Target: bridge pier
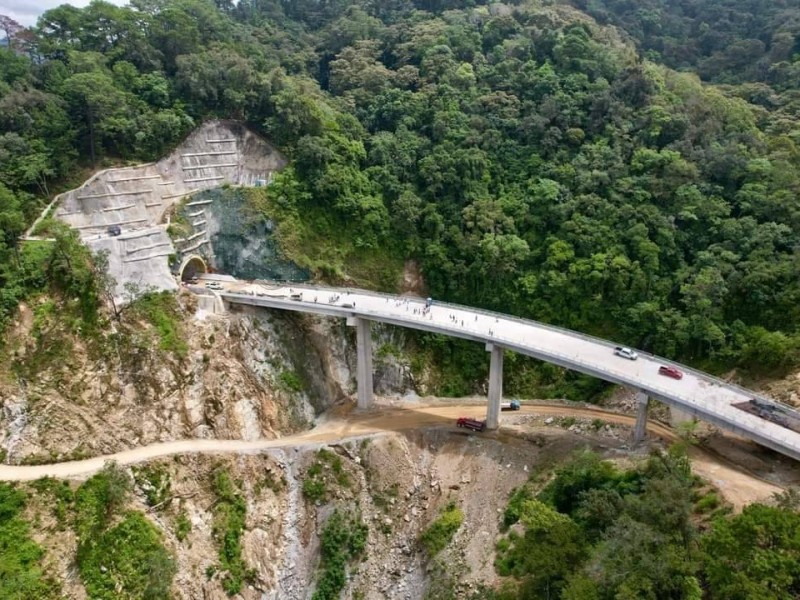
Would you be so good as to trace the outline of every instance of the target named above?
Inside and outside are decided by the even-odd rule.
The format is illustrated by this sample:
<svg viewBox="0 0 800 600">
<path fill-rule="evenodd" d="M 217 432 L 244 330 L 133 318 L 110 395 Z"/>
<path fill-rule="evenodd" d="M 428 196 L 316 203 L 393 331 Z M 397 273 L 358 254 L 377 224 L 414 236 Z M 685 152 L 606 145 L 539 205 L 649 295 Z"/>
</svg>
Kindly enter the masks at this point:
<svg viewBox="0 0 800 600">
<path fill-rule="evenodd" d="M 370 320 L 350 316 L 347 320 L 347 325 L 356 327 L 357 352 L 357 409 L 367 409 L 372 407 L 373 403 L 373 375 L 372 352 L 371 333 Z"/>
<path fill-rule="evenodd" d="M 499 428 L 499 421 L 500 407 L 502 399 L 503 377 L 503 348 L 487 342 L 486 349 L 490 354 L 490 363 L 486 428 L 491 430 L 495 430 Z"/>
<path fill-rule="evenodd" d="M 636 396 L 637 406 L 637 414 L 636 421 L 633 433 L 633 443 L 641 443 L 646 437 L 646 431 L 649 397 L 645 392 L 637 392 Z"/>
</svg>

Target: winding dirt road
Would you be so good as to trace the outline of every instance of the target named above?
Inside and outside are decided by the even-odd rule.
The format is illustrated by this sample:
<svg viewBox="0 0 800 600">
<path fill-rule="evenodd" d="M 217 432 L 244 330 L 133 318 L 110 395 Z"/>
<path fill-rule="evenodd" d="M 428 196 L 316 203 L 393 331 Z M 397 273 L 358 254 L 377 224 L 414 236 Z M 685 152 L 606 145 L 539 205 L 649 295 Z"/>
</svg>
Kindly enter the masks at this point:
<svg viewBox="0 0 800 600">
<path fill-rule="evenodd" d="M 443 405 L 406 408 L 384 408 L 366 413 L 331 418 L 312 430 L 278 439 L 249 441 L 237 440 L 195 439 L 158 443 L 116 453 L 84 460 L 32 466 L 0 465 L 0 481 L 29 481 L 47 476 L 59 478 L 83 478 L 100 470 L 107 461 L 115 461 L 124 466 L 177 454 L 198 453 L 256 453 L 273 448 L 299 447 L 340 441 L 383 432 L 397 432 L 420 428 L 452 425 L 458 416 L 482 418 L 485 414 L 485 405 Z M 730 503 L 738 509 L 747 504 L 768 498 L 782 488 L 742 470 L 714 455 L 693 447 L 689 450 L 693 466 L 697 474 L 713 483 Z M 626 426 L 633 426 L 635 417 L 597 409 L 528 402 L 518 414 L 569 416 L 598 419 Z M 654 422 L 648 422 L 648 432 L 668 441 L 676 440 L 677 436 L 670 428 Z"/>
</svg>

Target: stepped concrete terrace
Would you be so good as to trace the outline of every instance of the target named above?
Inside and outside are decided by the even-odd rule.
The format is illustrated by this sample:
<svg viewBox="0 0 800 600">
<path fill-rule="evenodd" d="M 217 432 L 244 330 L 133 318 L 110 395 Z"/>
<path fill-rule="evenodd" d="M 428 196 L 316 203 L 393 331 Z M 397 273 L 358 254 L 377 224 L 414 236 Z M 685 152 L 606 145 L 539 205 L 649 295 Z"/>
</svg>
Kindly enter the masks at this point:
<svg viewBox="0 0 800 600">
<path fill-rule="evenodd" d="M 108 252 L 110 273 L 117 281 L 116 295 L 124 302 L 123 290 L 126 283 L 163 290 L 175 290 L 177 285 L 170 271 L 168 257 L 177 252 L 167 232 L 169 210 L 188 196 L 200 191 L 225 185 L 254 186 L 270 180 L 273 173 L 286 165 L 286 160 L 273 146 L 240 123 L 228 121 L 210 121 L 199 127 L 170 155 L 157 162 L 100 171 L 78 188 L 61 194 L 56 200 L 55 216 L 79 231 L 83 241 L 95 251 Z M 184 240 L 179 251 L 197 250 L 210 242 L 205 229 L 201 228 L 190 240 Z M 193 222 L 199 227 L 205 222 L 204 208 L 201 202 L 195 208 Z M 118 227 L 121 232 L 117 235 L 111 234 Z"/>
</svg>

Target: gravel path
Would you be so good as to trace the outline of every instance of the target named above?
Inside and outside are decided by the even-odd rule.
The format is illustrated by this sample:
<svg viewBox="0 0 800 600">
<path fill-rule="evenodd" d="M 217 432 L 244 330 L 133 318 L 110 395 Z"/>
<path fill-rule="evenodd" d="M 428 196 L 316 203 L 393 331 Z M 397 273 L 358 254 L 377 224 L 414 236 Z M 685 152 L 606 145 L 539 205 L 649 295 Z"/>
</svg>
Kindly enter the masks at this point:
<svg viewBox="0 0 800 600">
<path fill-rule="evenodd" d="M 121 465 L 129 465 L 167 456 L 191 453 L 257 453 L 270 449 L 310 446 L 377 434 L 382 432 L 410 430 L 422 427 L 451 426 L 456 418 L 463 416 L 483 418 L 486 406 L 472 404 L 468 405 L 429 406 L 421 405 L 410 408 L 391 408 L 377 409 L 366 413 L 334 418 L 309 431 L 279 439 L 246 441 L 242 440 L 195 439 L 158 443 L 99 457 L 76 461 L 31 466 L 0 465 L 0 481 L 29 481 L 48 476 L 59 478 L 84 478 L 100 470 L 107 461 L 115 461 Z M 689 451 L 694 470 L 701 476 L 711 481 L 737 509 L 747 504 L 768 498 L 782 488 L 745 471 L 717 456 L 692 446 Z M 636 417 L 587 407 L 583 408 L 526 402 L 522 410 L 513 414 L 527 414 L 580 417 L 607 421 L 626 426 L 633 426 Z M 674 431 L 660 423 L 648 422 L 648 432 L 668 441 L 674 441 L 678 437 Z"/>
</svg>

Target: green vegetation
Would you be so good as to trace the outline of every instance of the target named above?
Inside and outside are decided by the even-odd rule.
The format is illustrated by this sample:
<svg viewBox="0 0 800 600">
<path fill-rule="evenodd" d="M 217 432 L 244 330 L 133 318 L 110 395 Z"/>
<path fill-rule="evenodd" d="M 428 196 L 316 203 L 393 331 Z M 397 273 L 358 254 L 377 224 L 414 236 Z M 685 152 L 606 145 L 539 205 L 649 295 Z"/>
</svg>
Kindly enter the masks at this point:
<svg viewBox="0 0 800 600">
<path fill-rule="evenodd" d="M 186 539 L 192 528 L 191 522 L 183 509 L 178 514 L 175 519 L 175 534 L 177 539 L 182 542 Z"/>
<path fill-rule="evenodd" d="M 530 484 L 512 493 L 503 524 L 520 523 L 497 543 L 496 572 L 514 582 L 486 597 L 501 599 L 544 598 L 568 600 L 611 600 L 623 598 L 650 598 L 654 600 L 678 600 L 766 598 L 790 600 L 800 589 L 800 536 L 800 515 L 796 509 L 753 505 L 732 518 L 714 492 L 699 493 L 699 482 L 692 476 L 686 456 L 678 446 L 665 455 L 654 455 L 638 468 L 624 471 L 586 451 L 559 469 L 535 497 Z"/>
<path fill-rule="evenodd" d="M 299 375 L 294 371 L 285 370 L 280 372 L 279 380 L 282 387 L 292 392 L 301 392 L 304 388 L 303 383 Z"/>
<path fill-rule="evenodd" d="M 530 499 L 521 504 L 520 519 L 525 528 L 524 536 L 520 537 L 515 533 L 510 534 L 508 540 L 504 540 L 498 545 L 495 565 L 498 573 L 503 576 L 512 576 L 525 579 L 524 588 L 529 597 L 545 597 L 550 594 L 554 597 L 559 597 L 566 578 L 574 566 L 582 562 L 586 554 L 585 542 L 579 526 L 571 519 L 536 499 Z"/>
<path fill-rule="evenodd" d="M 49 293 L 49 299 L 35 307 L 36 319 L 33 334 L 38 343 L 37 354 L 25 364 L 17 367 L 30 374 L 61 352 L 69 353 L 69 347 L 61 343 L 67 333 L 90 337 L 98 332 L 101 301 L 105 293 L 102 271 L 104 267 L 102 257 L 92 257 L 89 249 L 80 243 L 77 232 L 60 225 L 53 231 L 55 242 L 33 242 L 9 251 L 9 263 L 3 263 L 2 239 L 0 239 L 0 326 L 1 331 L 16 311 L 19 302 L 45 293 Z M 0 183 L 0 213 L 5 189 Z"/>
<path fill-rule="evenodd" d="M 365 549 L 368 532 L 368 527 L 362 520 L 359 514 L 352 512 L 345 512 L 336 509 L 325 524 L 320 538 L 321 546 L 321 563 L 316 585 L 312 600 L 336 600 L 346 581 L 347 568 L 348 564 L 362 557 Z"/>
<path fill-rule="evenodd" d="M 145 465 L 140 467 L 133 467 L 132 471 L 135 483 L 142 491 L 145 495 L 146 503 L 151 507 L 161 506 L 171 497 L 171 480 L 170 476 L 163 467 L 149 465 Z"/>
<path fill-rule="evenodd" d="M 757 0 L 641 0 L 634 5 L 620 0 L 571 0 L 573 4 L 604 23 L 608 22 L 619 26 L 633 36 L 642 52 L 652 60 L 664 63 L 672 68 L 697 72 L 706 80 L 724 84 L 743 84 L 737 90 L 754 103 L 769 107 L 791 101 L 791 93 L 780 99 L 776 95 L 797 87 L 796 37 L 800 32 L 796 5 Z"/>
<path fill-rule="evenodd" d="M 501 530 L 506 531 L 510 527 L 519 521 L 522 513 L 524 502 L 534 499 L 534 495 L 530 485 L 526 484 L 521 487 L 513 489 L 507 506 L 503 513 L 503 518 L 501 524 Z"/>
<path fill-rule="evenodd" d="M 245 528 L 246 510 L 246 502 L 237 485 L 231 478 L 227 471 L 222 468 L 218 468 L 213 475 L 213 490 L 217 499 L 213 508 L 214 516 L 213 536 L 220 546 L 219 552 L 220 564 L 219 570 L 223 572 L 222 583 L 223 588 L 227 594 L 233 596 L 239 592 L 244 582 L 253 578 L 253 573 L 247 566 L 242 557 L 242 537 Z"/>
<path fill-rule="evenodd" d="M 109 463 L 104 469 L 81 485 L 75 494 L 75 531 L 78 537 L 77 565 L 81 578 L 90 597 L 100 599 L 137 599 L 160 600 L 169 598 L 172 579 L 176 571 L 175 561 L 163 545 L 160 532 L 139 512 L 124 510 L 131 488 L 131 482 L 126 473 L 113 463 Z"/>
<path fill-rule="evenodd" d="M 598 23 L 567 7 L 533 0 L 493 7 L 483 1 L 319 2 L 183 0 L 51 9 L 30 32 L 6 19 L 9 47 L 0 49 L 0 225 L 0 321 L 6 323 L 20 301 L 48 291 L 73 312 L 82 332 L 95 327 L 98 292 L 71 241 L 48 225 L 61 249 L 19 243 L 19 236 L 56 187 L 80 167 L 118 160 L 149 160 L 161 155 L 207 117 L 237 118 L 255 125 L 292 160 L 268 187 L 248 191 L 250 205 L 273 220 L 286 257 L 331 280 L 394 289 L 404 258 L 416 259 L 434 296 L 528 316 L 604 336 L 713 369 L 733 367 L 776 373 L 798 363 L 800 266 L 795 256 L 800 226 L 794 193 L 800 186 L 797 110 L 797 7 L 760 0 L 643 0 L 571 0 Z M 480 348 L 422 335 L 419 348 L 440 367 L 436 391 L 449 394 L 473 392 L 486 368 Z M 604 390 L 596 381 L 516 357 L 507 390 L 586 399 Z M 152 316 L 165 350 L 184 352 L 165 309 Z M 603 23 L 620 25 L 638 45 L 628 45 Z M 704 86 L 691 70 L 720 85 Z"/>
<path fill-rule="evenodd" d="M 107 317 L 101 307 L 113 288 L 102 256 L 92 256 L 75 233 L 47 218 L 36 231 L 54 241 L 21 243 L 22 233 L 57 190 L 73 186 L 97 166 L 158 158 L 206 117 L 236 118 L 254 125 L 288 156 L 292 163 L 267 187 L 247 191 L 248 207 L 274 221 L 286 257 L 330 280 L 393 290 L 405 258 L 417 261 L 433 296 L 526 316 L 610 338 L 714 370 L 736 367 L 750 374 L 779 374 L 800 361 L 800 149 L 800 51 L 800 9 L 793 3 L 756 0 L 568 0 L 597 21 L 557 1 L 497 4 L 475 1 L 134 0 L 129 8 L 94 1 L 85 9 L 63 6 L 47 11 L 30 31 L 3 17 L 6 44 L 0 50 L 0 331 L 6 331 L 22 301 L 33 313 L 32 339 L 7 361 L 16 376 L 29 381 L 54 364 L 67 373 L 81 344 L 92 357 L 123 360 L 145 374 L 147 349 L 183 358 L 188 353 L 178 305 L 170 295 L 150 294 Z M 797 519 L 788 496 L 777 509 L 755 506 L 732 518 L 716 494 L 699 492 L 681 454 L 653 457 L 640 469 L 622 470 L 587 453 L 563 469 L 536 495 L 534 482 L 515 492 L 502 520 L 509 533 L 498 545 L 498 567 L 516 588 L 500 595 L 577 599 L 788 598 L 798 596 Z M 92 597 L 166 597 L 174 566 L 149 522 L 124 510 L 131 482 L 112 467 L 72 491 L 48 481 L 32 484 L 50 497 L 60 524 L 74 509 L 79 573 Z M 37 565 L 41 556 L 20 513 L 25 498 L 8 486 L 0 488 L 0 584 L 4 597 L 47 597 L 52 591 Z M 467 342 L 420 334 L 411 364 L 418 373 L 429 362 L 436 393 L 465 395 L 479 387 L 488 367 L 483 350 Z M 249 575 L 240 557 L 245 501 L 226 473 L 215 474 L 215 528 L 225 589 L 233 595 Z M 605 391 L 602 382 L 509 354 L 507 391 L 547 397 L 594 398 Z M 341 588 L 346 564 L 364 549 L 360 519 L 340 515 L 330 522 L 317 598 L 331 597 Z M 325 502 L 334 486 L 351 485 L 340 457 L 321 450 L 302 485 L 309 501 Z M 148 502 L 155 505 L 168 494 L 169 485 L 146 474 Z M 455 524 L 455 510 L 429 540 L 436 550 Z M 302 378 L 288 371 L 279 377 L 288 390 L 301 390 Z M 636 46 L 616 34 L 606 23 L 620 26 Z"/>
<path fill-rule="evenodd" d="M 350 478 L 343 465 L 341 457 L 322 447 L 315 455 L 316 459 L 307 470 L 305 479 L 303 480 L 302 491 L 305 498 L 312 502 L 323 502 L 327 500 L 331 485 L 337 485 L 343 488 L 349 488 L 351 484 Z"/>
<path fill-rule="evenodd" d="M 750 598 L 761 598 L 773 600 L 789 600 L 800 596 L 800 512 L 760 505 L 752 505 L 745 508 L 742 513 L 731 518 L 717 520 L 713 529 L 702 541 L 704 568 L 710 599 L 743 600 Z"/>
<path fill-rule="evenodd" d="M 70 516 L 75 497 L 73 490 L 66 481 L 46 477 L 35 481 L 30 484 L 33 489 L 40 497 L 44 498 L 58 524 L 58 528 L 62 530 L 67 528 L 70 524 L 68 518 Z"/>
<path fill-rule="evenodd" d="M 716 492 L 711 491 L 697 499 L 694 505 L 695 512 L 702 513 L 706 513 L 711 512 L 719 508 L 722 502 Z"/>
<path fill-rule="evenodd" d="M 160 532 L 139 512 L 127 512 L 119 523 L 100 534 L 79 552 L 79 569 L 87 591 L 91 598 L 104 599 L 166 599 L 170 597 L 171 582 L 176 569 L 173 559 L 163 546 Z"/>
<path fill-rule="evenodd" d="M 153 327 L 157 336 L 158 346 L 162 351 L 173 354 L 180 358 L 184 358 L 188 352 L 188 347 L 183 332 L 183 327 L 181 321 L 182 316 L 174 294 L 166 292 L 146 293 L 134 300 L 127 308 L 129 319 L 140 319 Z"/>
<path fill-rule="evenodd" d="M 29 523 L 21 516 L 26 502 L 26 495 L 20 490 L 6 483 L 0 483 L 0 597 L 12 600 L 26 600 L 30 598 L 45 599 L 61 597 L 59 587 L 43 573 L 41 563 L 43 549 L 31 539 Z"/>
<path fill-rule="evenodd" d="M 442 511 L 435 521 L 432 522 L 420 536 L 420 542 L 430 558 L 434 557 L 448 545 L 463 522 L 464 515 L 460 508 L 454 502 L 450 502 Z"/>
</svg>

